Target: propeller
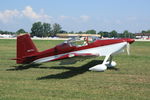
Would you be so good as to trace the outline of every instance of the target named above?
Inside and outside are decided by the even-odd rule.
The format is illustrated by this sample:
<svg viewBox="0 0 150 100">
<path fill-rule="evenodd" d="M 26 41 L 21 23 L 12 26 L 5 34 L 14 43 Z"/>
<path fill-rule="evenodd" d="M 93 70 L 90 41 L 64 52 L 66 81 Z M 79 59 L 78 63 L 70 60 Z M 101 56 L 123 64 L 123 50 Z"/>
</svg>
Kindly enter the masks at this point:
<svg viewBox="0 0 150 100">
<path fill-rule="evenodd" d="M 126 46 L 127 52 L 127 54 L 130 55 L 130 44 L 128 42 Z"/>
</svg>

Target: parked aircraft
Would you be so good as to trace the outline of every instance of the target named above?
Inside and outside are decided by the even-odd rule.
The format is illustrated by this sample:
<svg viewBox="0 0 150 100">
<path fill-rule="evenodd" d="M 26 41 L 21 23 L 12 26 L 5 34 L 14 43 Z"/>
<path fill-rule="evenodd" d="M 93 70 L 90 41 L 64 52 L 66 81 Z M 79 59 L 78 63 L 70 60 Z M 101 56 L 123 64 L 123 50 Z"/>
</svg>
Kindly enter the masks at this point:
<svg viewBox="0 0 150 100">
<path fill-rule="evenodd" d="M 134 41 L 134 39 L 127 38 L 121 39 L 110 39 L 104 40 L 94 39 L 93 41 L 89 41 L 89 40 L 90 39 L 86 38 L 82 41 L 77 40 L 73 39 L 70 39 L 52 48 L 42 51 L 38 51 L 36 47 L 32 41 L 29 34 L 25 34 L 17 37 L 17 52 L 16 56 L 18 56 L 12 60 L 16 60 L 16 63 L 19 64 L 31 64 L 48 62 L 55 61 L 60 61 L 69 59 L 76 58 L 76 60 L 80 60 L 77 58 L 82 58 L 84 59 L 88 57 L 102 56 L 106 56 L 105 57 L 104 61 L 100 64 L 94 66 L 90 68 L 89 69 L 89 70 L 94 71 L 104 71 L 108 68 L 112 68 L 116 66 L 116 62 L 114 61 L 112 61 L 112 56 L 119 53 L 123 52 L 126 47 L 127 49 L 128 55 L 129 53 L 129 44 L 133 43 Z M 47 45 L 46 43 L 45 45 Z"/>
</svg>

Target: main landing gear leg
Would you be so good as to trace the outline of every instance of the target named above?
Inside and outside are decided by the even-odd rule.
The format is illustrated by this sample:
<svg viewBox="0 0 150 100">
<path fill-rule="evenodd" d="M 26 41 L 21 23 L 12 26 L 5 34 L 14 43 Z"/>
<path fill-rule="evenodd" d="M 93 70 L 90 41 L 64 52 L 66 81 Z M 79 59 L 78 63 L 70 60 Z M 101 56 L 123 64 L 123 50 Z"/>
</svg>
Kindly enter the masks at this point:
<svg viewBox="0 0 150 100">
<path fill-rule="evenodd" d="M 89 69 L 89 70 L 94 71 L 105 71 L 107 68 L 106 64 L 108 59 L 109 59 L 110 55 L 107 55 L 104 60 L 103 63 L 90 68 Z"/>
<path fill-rule="evenodd" d="M 108 69 L 109 68 L 114 68 L 116 66 L 116 62 L 111 60 L 114 58 L 112 57 L 114 56 L 110 55 L 109 60 L 105 63 Z"/>
<path fill-rule="evenodd" d="M 102 64 L 97 65 L 91 68 L 89 68 L 89 70 L 94 71 L 104 71 L 108 68 L 114 68 L 115 65 L 116 67 L 116 62 L 114 61 L 112 61 L 112 55 L 107 55 L 104 60 Z M 108 61 L 108 59 L 109 59 L 109 60 Z"/>
</svg>

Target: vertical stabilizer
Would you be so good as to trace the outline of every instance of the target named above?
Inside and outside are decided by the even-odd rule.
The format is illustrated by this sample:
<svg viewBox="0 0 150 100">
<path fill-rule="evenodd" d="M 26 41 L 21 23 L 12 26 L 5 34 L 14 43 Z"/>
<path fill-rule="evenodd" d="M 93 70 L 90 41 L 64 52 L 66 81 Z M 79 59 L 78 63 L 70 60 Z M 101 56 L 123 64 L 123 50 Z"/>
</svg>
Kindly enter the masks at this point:
<svg viewBox="0 0 150 100">
<path fill-rule="evenodd" d="M 29 34 L 25 34 L 25 35 L 18 36 L 17 39 L 17 63 L 25 63 L 25 61 L 24 57 L 29 56 L 38 52 L 38 51 L 33 42 L 31 39 Z"/>
</svg>

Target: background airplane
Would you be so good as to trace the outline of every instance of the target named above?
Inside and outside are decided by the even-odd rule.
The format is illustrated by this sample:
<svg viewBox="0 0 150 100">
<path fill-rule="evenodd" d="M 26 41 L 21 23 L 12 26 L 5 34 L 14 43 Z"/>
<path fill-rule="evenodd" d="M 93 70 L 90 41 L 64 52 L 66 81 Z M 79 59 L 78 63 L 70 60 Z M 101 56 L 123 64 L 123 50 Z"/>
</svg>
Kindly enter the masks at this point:
<svg viewBox="0 0 150 100">
<path fill-rule="evenodd" d="M 134 39 L 127 38 L 123 39 L 116 39 L 98 40 L 93 40 L 92 42 L 87 38 L 83 41 L 81 41 L 79 45 L 78 42 L 79 41 L 72 39 L 68 40 L 64 42 L 61 44 L 55 46 L 55 47 L 42 51 L 39 52 L 34 44 L 31 39 L 29 34 L 25 34 L 17 37 L 17 57 L 12 60 L 16 60 L 16 63 L 19 64 L 32 64 L 48 62 L 53 61 L 61 61 L 67 59 L 74 58 L 78 58 L 75 60 L 79 60 L 79 58 L 83 58 L 84 59 L 87 57 L 102 56 L 106 56 L 102 64 L 99 64 L 93 67 L 89 68 L 89 70 L 96 71 L 105 71 L 108 67 L 111 68 L 116 66 L 116 62 L 114 61 L 112 61 L 112 57 L 115 53 L 116 54 L 123 52 L 125 47 L 127 47 L 127 51 L 129 55 L 129 44 L 133 43 L 134 41 Z M 82 42 L 82 45 L 81 43 Z"/>
</svg>

